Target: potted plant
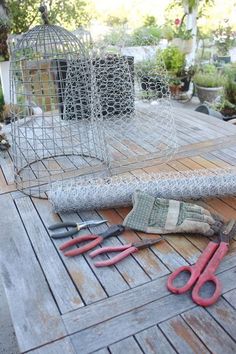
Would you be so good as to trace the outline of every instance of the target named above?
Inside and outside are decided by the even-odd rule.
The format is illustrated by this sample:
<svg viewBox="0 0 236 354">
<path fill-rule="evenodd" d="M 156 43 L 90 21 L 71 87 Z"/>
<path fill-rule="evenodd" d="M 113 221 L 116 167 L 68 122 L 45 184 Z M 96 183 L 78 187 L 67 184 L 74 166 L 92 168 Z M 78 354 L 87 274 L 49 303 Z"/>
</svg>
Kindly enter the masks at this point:
<svg viewBox="0 0 236 354">
<path fill-rule="evenodd" d="M 218 61 L 221 62 L 225 63 L 229 63 L 231 59 L 229 54 L 229 50 L 234 46 L 236 33 L 232 30 L 232 28 L 228 23 L 228 22 L 227 18 L 224 22 L 224 24 L 220 24 L 213 34 L 214 34 L 214 39 L 215 45 L 217 49 Z"/>
<path fill-rule="evenodd" d="M 161 55 L 163 59 L 164 63 L 169 75 L 170 87 L 171 92 L 175 97 L 181 90 L 182 92 L 183 87 L 185 84 L 184 82 L 187 77 L 186 71 L 185 68 L 185 54 L 177 47 L 173 46 L 169 46 L 161 52 Z M 186 91 L 188 90 L 188 86 L 185 86 Z"/>
<path fill-rule="evenodd" d="M 205 100 L 207 102 L 213 102 L 218 96 L 222 95 L 224 86 L 226 81 L 225 76 L 212 65 L 209 64 L 197 71 L 195 75 L 193 77 L 193 81 L 195 85 L 197 94 L 200 101 L 202 104 Z"/>
<path fill-rule="evenodd" d="M 183 21 L 185 19 L 183 18 L 182 20 L 178 19 L 175 20 L 176 29 L 174 32 L 174 37 L 172 41 L 172 45 L 178 47 L 181 51 L 182 53 L 187 54 L 191 52 L 193 43 L 193 38 L 192 31 L 191 29 L 187 29 L 186 26 Z"/>
</svg>

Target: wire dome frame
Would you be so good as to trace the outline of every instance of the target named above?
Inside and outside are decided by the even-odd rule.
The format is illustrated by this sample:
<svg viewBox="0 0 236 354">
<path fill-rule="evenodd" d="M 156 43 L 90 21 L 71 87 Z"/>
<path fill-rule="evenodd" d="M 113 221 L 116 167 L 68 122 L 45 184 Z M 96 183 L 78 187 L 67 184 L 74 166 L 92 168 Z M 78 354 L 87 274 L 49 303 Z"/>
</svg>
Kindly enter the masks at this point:
<svg viewBox="0 0 236 354">
<path fill-rule="evenodd" d="M 27 194 L 39 197 L 43 197 L 49 183 L 53 181 L 76 176 L 83 173 L 79 167 L 90 166 L 91 157 L 97 165 L 102 165 L 108 171 L 107 149 L 101 122 L 103 118 L 99 111 L 99 106 L 91 73 L 91 65 L 83 45 L 78 38 L 63 28 L 58 26 L 45 24 L 35 27 L 22 36 L 11 49 L 11 62 L 10 66 L 12 125 L 12 147 L 16 187 Z M 73 100 L 73 107 L 70 118 L 68 120 L 68 108 L 64 103 L 66 94 L 72 94 L 68 89 L 67 73 L 75 60 L 77 62 L 82 82 L 79 86 L 78 91 L 79 96 Z M 84 100 L 90 108 L 90 115 L 85 115 L 83 111 L 85 105 Z M 87 167 L 87 172 L 93 172 L 91 168 Z"/>
<path fill-rule="evenodd" d="M 120 167 L 144 160 L 151 155 L 159 158 L 160 163 L 170 158 L 176 150 L 177 146 L 174 121 L 168 85 L 168 77 L 161 57 L 157 57 L 149 75 L 149 83 L 143 88 L 143 77 L 140 73 L 134 55 L 125 55 L 121 51 L 111 52 L 107 46 L 100 47 L 93 45 L 92 41 L 84 41 L 59 26 L 49 25 L 46 21 L 44 25 L 34 27 L 15 42 L 11 47 L 11 65 L 10 69 L 11 85 L 12 129 L 12 145 L 15 180 L 18 189 L 29 195 L 44 198 L 49 185 L 53 182 L 71 178 L 75 179 L 107 176 L 119 173 Z"/>
</svg>

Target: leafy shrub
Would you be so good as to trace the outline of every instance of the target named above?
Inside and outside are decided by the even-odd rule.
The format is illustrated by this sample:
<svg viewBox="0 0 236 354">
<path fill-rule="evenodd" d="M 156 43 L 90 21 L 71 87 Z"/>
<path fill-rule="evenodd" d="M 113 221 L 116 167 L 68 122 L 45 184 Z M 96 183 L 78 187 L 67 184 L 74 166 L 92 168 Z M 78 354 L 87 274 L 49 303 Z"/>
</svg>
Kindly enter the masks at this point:
<svg viewBox="0 0 236 354">
<path fill-rule="evenodd" d="M 177 76 L 181 76 L 185 66 L 185 55 L 181 52 L 179 48 L 173 46 L 169 46 L 171 47 L 168 47 L 161 52 L 163 60 L 164 60 L 165 66 L 168 72 L 169 72 L 173 75 Z"/>
<path fill-rule="evenodd" d="M 225 76 L 218 72 L 214 73 L 199 72 L 194 75 L 193 80 L 198 86 L 205 87 L 213 88 L 214 87 L 219 87 L 224 86 L 226 81 Z"/>
<path fill-rule="evenodd" d="M 145 27 L 146 26 L 138 28 L 132 33 L 131 38 L 131 45 L 134 46 L 157 45 L 160 41 L 161 37 L 161 28 L 157 26 L 153 26 Z"/>
</svg>

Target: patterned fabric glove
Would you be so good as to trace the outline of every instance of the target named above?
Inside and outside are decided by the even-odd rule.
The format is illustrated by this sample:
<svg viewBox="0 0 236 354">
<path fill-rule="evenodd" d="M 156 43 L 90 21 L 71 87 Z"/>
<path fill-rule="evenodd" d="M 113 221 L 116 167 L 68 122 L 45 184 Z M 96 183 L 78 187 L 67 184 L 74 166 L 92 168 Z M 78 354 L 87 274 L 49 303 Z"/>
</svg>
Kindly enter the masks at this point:
<svg viewBox="0 0 236 354">
<path fill-rule="evenodd" d="M 209 211 L 197 205 L 174 200 L 162 199 L 148 195 L 148 194 L 137 191 L 133 194 L 133 208 L 124 220 L 123 225 L 129 228 L 149 233 L 165 234 L 172 233 L 199 233 L 207 236 L 211 236 L 218 231 L 222 224 L 219 220 L 215 220 L 212 216 Z"/>
</svg>

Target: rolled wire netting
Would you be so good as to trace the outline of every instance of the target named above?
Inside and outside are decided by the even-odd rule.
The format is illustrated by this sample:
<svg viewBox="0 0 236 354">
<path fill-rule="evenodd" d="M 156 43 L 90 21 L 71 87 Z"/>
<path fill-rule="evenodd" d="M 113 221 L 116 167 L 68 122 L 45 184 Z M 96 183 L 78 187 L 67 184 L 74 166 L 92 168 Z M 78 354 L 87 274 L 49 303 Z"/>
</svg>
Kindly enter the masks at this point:
<svg viewBox="0 0 236 354">
<path fill-rule="evenodd" d="M 232 195 L 236 195 L 236 168 L 230 168 L 228 169 L 215 169 L 166 173 L 148 174 L 143 174 L 137 177 L 132 175 L 129 177 L 117 176 L 106 178 L 101 178 L 81 182 L 74 180 L 53 183 L 49 195 L 54 211 L 59 212 L 67 212 L 71 211 L 108 208 L 113 207 L 128 206 L 132 204 L 132 195 L 137 189 L 157 197 L 180 200 L 197 199 L 204 197 L 211 197 Z"/>
</svg>

